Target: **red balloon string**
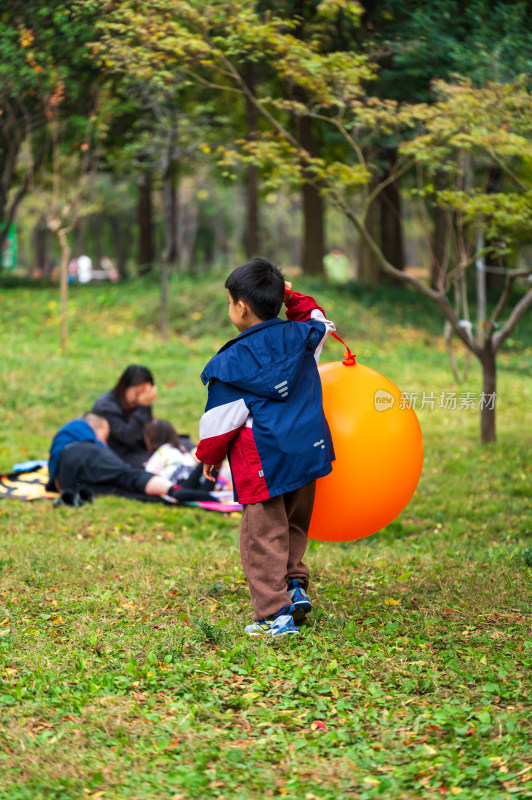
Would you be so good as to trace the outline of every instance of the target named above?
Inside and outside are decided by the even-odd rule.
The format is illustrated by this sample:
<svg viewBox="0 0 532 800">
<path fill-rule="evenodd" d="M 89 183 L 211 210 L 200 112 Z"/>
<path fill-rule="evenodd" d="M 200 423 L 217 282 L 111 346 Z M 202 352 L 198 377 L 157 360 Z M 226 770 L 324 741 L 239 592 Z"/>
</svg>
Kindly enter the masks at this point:
<svg viewBox="0 0 532 800">
<path fill-rule="evenodd" d="M 356 355 L 351 353 L 350 349 L 346 343 L 335 333 L 330 334 L 341 343 L 343 344 L 347 351 L 344 354 L 345 358 L 341 361 L 343 365 L 350 366 L 356 365 Z"/>
</svg>

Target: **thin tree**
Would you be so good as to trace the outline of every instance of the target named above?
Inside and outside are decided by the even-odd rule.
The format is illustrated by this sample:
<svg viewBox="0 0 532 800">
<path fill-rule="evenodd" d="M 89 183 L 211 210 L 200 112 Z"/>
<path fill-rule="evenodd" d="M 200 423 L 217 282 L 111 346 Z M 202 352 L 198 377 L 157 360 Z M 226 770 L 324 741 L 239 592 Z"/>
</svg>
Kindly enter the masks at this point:
<svg viewBox="0 0 532 800">
<path fill-rule="evenodd" d="M 91 211 L 87 204 L 97 171 L 99 154 L 95 132 L 97 116 L 95 111 L 87 120 L 85 136 L 77 151 L 64 141 L 65 126 L 61 119 L 59 111 L 64 95 L 64 84 L 59 80 L 45 108 L 51 142 L 52 161 L 51 178 L 51 191 L 44 215 L 48 229 L 57 237 L 60 251 L 60 340 L 61 350 L 64 355 L 67 349 L 68 329 L 67 307 L 68 303 L 68 268 L 71 256 L 69 237 L 81 216 Z"/>
</svg>

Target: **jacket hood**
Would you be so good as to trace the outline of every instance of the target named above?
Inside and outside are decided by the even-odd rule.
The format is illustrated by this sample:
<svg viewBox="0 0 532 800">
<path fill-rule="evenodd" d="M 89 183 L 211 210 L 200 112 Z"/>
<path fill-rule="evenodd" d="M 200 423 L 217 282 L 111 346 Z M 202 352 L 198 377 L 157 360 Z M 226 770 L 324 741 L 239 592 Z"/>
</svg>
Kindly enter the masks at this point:
<svg viewBox="0 0 532 800">
<path fill-rule="evenodd" d="M 218 379 L 260 396 L 284 400 L 291 392 L 301 367 L 306 350 L 314 351 L 323 336 L 323 332 L 310 324 L 283 320 L 276 318 L 253 326 L 225 344 L 220 350 L 207 364 L 201 376 L 204 385 L 212 379 Z"/>
</svg>

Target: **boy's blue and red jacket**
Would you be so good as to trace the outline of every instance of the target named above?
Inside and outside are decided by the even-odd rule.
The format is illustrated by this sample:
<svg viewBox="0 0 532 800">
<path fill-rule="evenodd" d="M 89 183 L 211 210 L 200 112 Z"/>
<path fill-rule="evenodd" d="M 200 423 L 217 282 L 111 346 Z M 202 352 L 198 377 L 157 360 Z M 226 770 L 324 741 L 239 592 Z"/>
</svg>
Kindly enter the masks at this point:
<svg viewBox="0 0 532 800">
<path fill-rule="evenodd" d="M 228 454 L 233 478 L 235 499 L 243 504 L 259 502 L 298 488 L 330 472 L 334 453 L 330 432 L 322 407 L 322 389 L 317 364 L 324 340 L 334 327 L 312 298 L 292 292 L 286 303 L 288 320 L 274 318 L 253 326 L 225 344 L 207 365 L 201 377 L 204 384 L 209 384 L 209 394 L 205 412 L 200 422 L 200 440 L 196 453 L 197 459 L 208 464 L 219 464 Z"/>
</svg>

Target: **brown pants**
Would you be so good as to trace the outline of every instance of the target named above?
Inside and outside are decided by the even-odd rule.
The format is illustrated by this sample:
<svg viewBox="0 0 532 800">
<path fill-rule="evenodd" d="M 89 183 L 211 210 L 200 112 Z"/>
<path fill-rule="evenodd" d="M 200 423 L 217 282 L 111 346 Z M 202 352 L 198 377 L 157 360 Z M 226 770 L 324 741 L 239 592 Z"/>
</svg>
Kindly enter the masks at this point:
<svg viewBox="0 0 532 800">
<path fill-rule="evenodd" d="M 243 509 L 240 537 L 240 547 L 242 566 L 248 582 L 255 620 L 261 620 L 276 613 L 291 602 L 287 590 L 288 581 L 297 578 L 305 589 L 308 585 L 309 573 L 302 560 L 307 544 L 307 536 L 312 514 L 315 492 L 315 480 L 298 489 L 262 502 L 245 505 Z"/>
</svg>

